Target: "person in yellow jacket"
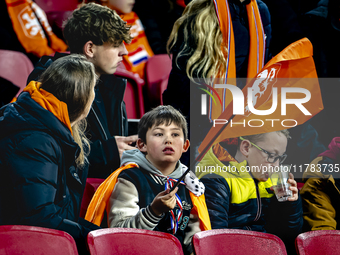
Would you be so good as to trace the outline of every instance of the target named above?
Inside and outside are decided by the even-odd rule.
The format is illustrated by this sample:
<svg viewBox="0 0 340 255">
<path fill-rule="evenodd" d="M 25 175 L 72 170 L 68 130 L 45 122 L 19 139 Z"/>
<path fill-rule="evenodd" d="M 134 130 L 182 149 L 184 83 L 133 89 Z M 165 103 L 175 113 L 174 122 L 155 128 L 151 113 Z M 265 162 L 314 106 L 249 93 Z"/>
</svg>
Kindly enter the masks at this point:
<svg viewBox="0 0 340 255">
<path fill-rule="evenodd" d="M 297 185 L 292 172 L 288 181 L 291 185 L 292 196 L 286 202 L 278 202 L 271 187 L 273 186 L 270 177 L 271 173 L 286 159 L 286 149 L 289 136 L 288 130 L 283 130 L 266 133 L 246 136 L 237 138 L 234 144 L 232 143 L 227 144 L 219 143 L 210 148 L 196 168 L 196 175 L 204 184 L 206 189 L 205 196 L 211 222 L 212 229 L 238 229 L 262 232 L 274 234 L 280 237 L 284 242 L 287 248 L 288 254 L 294 254 L 295 250 L 294 242 L 297 235 L 301 233 L 303 224 L 302 211 L 302 202 L 298 192 Z"/>
<path fill-rule="evenodd" d="M 179 239 L 183 246 L 184 254 L 192 254 L 191 238 L 198 231 L 211 229 L 210 221 L 204 198 L 204 186 L 192 172 L 188 173 L 180 184 L 171 193 L 170 190 L 188 168 L 179 162 L 181 155 L 189 148 L 189 141 L 187 137 L 187 122 L 181 113 L 170 106 L 159 106 L 144 115 L 140 120 L 138 134 L 137 149 L 123 153 L 122 166 L 129 165 L 124 170 L 119 172 L 116 180 L 110 182 L 116 182 L 109 200 L 107 210 L 109 227 L 137 228 L 171 233 Z M 94 218 L 90 215 L 93 211 L 92 201 L 85 218 L 93 222 Z M 102 206 L 100 201 L 93 206 Z M 94 201 L 95 199 L 98 194 L 94 194 Z"/>
<path fill-rule="evenodd" d="M 306 223 L 307 230 L 340 230 L 338 223 L 340 219 L 338 213 L 340 209 L 340 167 L 339 163 L 340 149 L 340 137 L 335 137 L 329 145 L 329 149 L 322 153 L 310 163 L 303 175 L 303 180 L 305 183 L 301 190 L 301 195 L 303 203 L 303 216 Z"/>
</svg>

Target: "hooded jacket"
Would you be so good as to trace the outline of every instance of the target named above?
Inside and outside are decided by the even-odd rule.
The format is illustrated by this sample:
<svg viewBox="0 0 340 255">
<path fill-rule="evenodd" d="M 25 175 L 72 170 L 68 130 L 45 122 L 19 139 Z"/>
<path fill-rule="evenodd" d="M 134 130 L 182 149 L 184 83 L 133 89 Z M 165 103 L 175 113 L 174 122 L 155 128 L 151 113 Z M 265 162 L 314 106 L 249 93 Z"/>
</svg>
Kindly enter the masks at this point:
<svg viewBox="0 0 340 255">
<path fill-rule="evenodd" d="M 123 100 L 126 86 L 126 80 L 116 77 L 113 75 L 101 75 L 100 80 L 96 87 L 95 94 L 96 94 L 91 109 L 87 118 L 88 129 L 86 133 L 91 142 L 91 149 L 90 154 L 88 157 L 90 164 L 88 177 L 105 179 L 115 170 L 120 167 L 120 158 L 118 148 L 114 136 L 128 136 L 128 123 L 125 104 Z M 44 70 L 57 59 L 66 55 L 64 54 L 56 53 L 54 57 L 46 56 L 42 57 L 28 78 L 28 83 L 32 80 L 37 81 Z"/>
<path fill-rule="evenodd" d="M 168 179 L 179 179 L 187 168 L 179 162 L 175 170 L 167 177 L 165 176 L 146 159 L 143 153 L 137 150 L 124 151 L 122 159 L 122 164 L 127 164 L 132 162 L 138 164 L 139 168 L 133 168 L 127 169 L 119 174 L 117 183 L 114 188 L 109 201 L 108 212 L 109 227 L 119 227 L 136 228 L 152 230 L 170 233 L 173 233 L 170 227 L 171 216 L 170 212 L 164 214 L 160 216 L 155 215 L 152 211 L 150 205 L 157 194 L 165 190 L 165 185 Z M 200 231 L 199 220 L 197 216 L 191 215 L 191 210 L 193 206 L 187 185 L 180 184 L 177 193 L 180 198 L 183 211 L 182 215 L 178 222 L 178 227 L 177 231 L 174 235 L 178 238 L 185 248 L 184 250 L 189 253 L 192 253 L 191 238 L 195 233 Z M 176 205 L 173 211 L 179 212 L 179 205 Z M 200 190 L 203 188 L 201 184 Z"/>
<path fill-rule="evenodd" d="M 82 169 L 77 168 L 75 161 L 80 149 L 71 134 L 71 127 L 66 104 L 58 100 L 51 94 L 39 88 L 39 83 L 31 82 L 19 96 L 17 101 L 0 108 L 0 166 L 2 177 L 0 181 L 0 225 L 31 225 L 61 230 L 67 232 L 76 240 L 79 252 L 86 251 L 86 239 L 87 233 L 99 227 L 79 218 L 80 205 L 85 185 L 87 174 L 87 166 Z"/>
<path fill-rule="evenodd" d="M 221 229 L 226 228 L 250 230 L 271 233 L 279 236 L 285 243 L 293 249 L 295 237 L 302 231 L 303 220 L 302 215 L 302 205 L 300 197 L 297 201 L 278 202 L 270 188 L 272 185 L 270 178 L 265 182 L 260 182 L 253 178 L 247 169 L 247 161 L 239 162 L 230 157 L 225 156 L 230 156 L 223 147 L 217 144 L 208 151 L 196 168 L 196 174 L 204 184 L 206 188 L 206 201 L 213 229 Z M 281 219 L 278 220 L 278 214 Z"/>
</svg>

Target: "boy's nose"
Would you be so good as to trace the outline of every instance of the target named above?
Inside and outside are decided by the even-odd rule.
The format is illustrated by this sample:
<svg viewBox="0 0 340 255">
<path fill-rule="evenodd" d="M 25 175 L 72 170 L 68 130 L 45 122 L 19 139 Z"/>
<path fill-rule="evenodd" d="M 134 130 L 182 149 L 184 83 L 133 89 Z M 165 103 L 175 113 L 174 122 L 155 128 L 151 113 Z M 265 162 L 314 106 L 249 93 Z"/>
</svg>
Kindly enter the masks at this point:
<svg viewBox="0 0 340 255">
<path fill-rule="evenodd" d="M 172 139 L 171 136 L 166 136 L 165 139 L 165 144 L 171 144 L 172 143 Z"/>
<path fill-rule="evenodd" d="M 123 43 L 119 46 L 120 50 L 119 55 L 122 56 L 129 54 L 128 53 L 128 52 L 124 43 Z"/>
</svg>

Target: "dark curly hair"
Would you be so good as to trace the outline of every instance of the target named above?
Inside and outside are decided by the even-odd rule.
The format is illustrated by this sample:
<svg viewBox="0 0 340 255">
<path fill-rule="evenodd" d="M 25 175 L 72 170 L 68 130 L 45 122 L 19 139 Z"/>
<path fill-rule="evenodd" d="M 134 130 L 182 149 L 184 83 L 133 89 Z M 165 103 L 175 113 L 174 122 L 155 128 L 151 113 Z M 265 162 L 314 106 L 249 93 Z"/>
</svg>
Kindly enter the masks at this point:
<svg viewBox="0 0 340 255">
<path fill-rule="evenodd" d="M 96 45 L 102 45 L 105 43 L 109 43 L 116 47 L 120 46 L 123 41 L 127 43 L 131 42 L 130 28 L 119 16 L 115 11 L 107 7 L 99 5 L 95 3 L 88 3 L 75 10 L 69 19 L 64 24 L 64 37 L 67 42 L 70 49 L 71 53 L 76 53 L 83 54 L 83 48 L 86 42 L 91 41 Z"/>
</svg>

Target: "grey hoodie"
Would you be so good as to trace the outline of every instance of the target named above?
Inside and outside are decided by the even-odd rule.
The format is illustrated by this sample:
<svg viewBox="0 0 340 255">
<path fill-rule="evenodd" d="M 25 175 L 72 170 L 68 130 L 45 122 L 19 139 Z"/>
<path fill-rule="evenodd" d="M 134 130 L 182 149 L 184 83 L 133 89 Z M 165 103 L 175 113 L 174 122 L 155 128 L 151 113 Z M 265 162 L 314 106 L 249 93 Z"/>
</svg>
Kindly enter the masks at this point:
<svg viewBox="0 0 340 255">
<path fill-rule="evenodd" d="M 154 174 L 164 176 L 161 171 L 158 170 L 152 163 L 148 161 L 143 153 L 138 149 L 128 150 L 123 153 L 121 161 L 121 166 L 130 163 L 135 163 L 144 169 Z M 188 189 L 197 196 L 203 195 L 205 189 L 203 183 L 202 184 L 191 170 L 186 176 L 184 180 L 186 184 L 187 189 Z M 176 168 L 168 177 L 175 179 L 179 179 L 184 173 L 188 168 L 179 161 L 177 162 Z"/>
</svg>

